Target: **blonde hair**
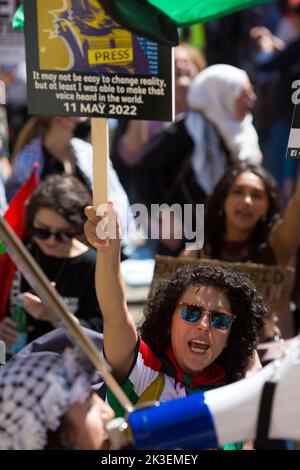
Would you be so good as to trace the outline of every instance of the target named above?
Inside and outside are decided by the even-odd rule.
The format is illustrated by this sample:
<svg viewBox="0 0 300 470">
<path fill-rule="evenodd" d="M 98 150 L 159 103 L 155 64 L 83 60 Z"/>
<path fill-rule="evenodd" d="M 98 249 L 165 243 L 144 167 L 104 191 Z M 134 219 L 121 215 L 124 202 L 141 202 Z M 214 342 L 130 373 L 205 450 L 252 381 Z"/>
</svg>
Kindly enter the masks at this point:
<svg viewBox="0 0 300 470">
<path fill-rule="evenodd" d="M 206 59 L 204 54 L 201 50 L 196 48 L 185 42 L 180 42 L 177 47 L 181 47 L 185 49 L 189 55 L 192 61 L 198 70 L 198 72 L 199 72 L 206 68 L 207 64 Z"/>
<path fill-rule="evenodd" d="M 53 118 L 53 116 L 35 116 L 31 117 L 23 127 L 19 134 L 14 147 L 11 158 L 12 165 L 16 157 L 30 141 L 37 137 L 41 137 L 43 138 L 50 126 L 51 121 Z"/>
</svg>

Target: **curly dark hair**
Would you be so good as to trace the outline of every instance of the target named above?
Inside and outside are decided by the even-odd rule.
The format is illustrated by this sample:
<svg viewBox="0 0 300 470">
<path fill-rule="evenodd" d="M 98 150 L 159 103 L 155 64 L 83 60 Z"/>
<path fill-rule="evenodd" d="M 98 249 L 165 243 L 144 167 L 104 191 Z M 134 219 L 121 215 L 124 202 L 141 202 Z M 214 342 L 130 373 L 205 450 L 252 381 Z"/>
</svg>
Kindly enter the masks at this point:
<svg viewBox="0 0 300 470">
<path fill-rule="evenodd" d="M 61 175 L 51 175 L 41 182 L 31 196 L 27 205 L 25 220 L 25 228 L 29 236 L 33 228 L 33 223 L 36 213 L 43 208 L 49 209 L 57 213 L 72 225 L 73 229 L 72 234 L 76 236 L 83 234 L 83 227 L 86 220 L 84 213 L 84 208 L 91 203 L 91 195 L 82 183 L 76 177 Z"/>
<path fill-rule="evenodd" d="M 280 199 L 277 184 L 272 175 L 260 166 L 246 163 L 240 163 L 230 168 L 221 178 L 215 188 L 212 194 L 208 199 L 205 205 L 205 244 L 204 248 L 205 254 L 212 258 L 218 259 L 222 258 L 221 253 L 222 242 L 223 242 L 222 236 L 226 233 L 225 224 L 224 202 L 232 185 L 237 177 L 241 174 L 248 171 L 258 176 L 264 183 L 269 202 L 269 208 L 266 216 L 257 223 L 250 237 L 248 252 L 249 259 L 252 259 L 253 255 L 265 247 L 271 229 L 280 216 Z"/>
<path fill-rule="evenodd" d="M 208 285 L 222 290 L 228 298 L 231 308 L 231 312 L 238 316 L 232 325 L 226 347 L 216 361 L 225 368 L 226 378 L 229 383 L 243 378 L 253 355 L 268 313 L 262 297 L 257 291 L 247 275 L 218 265 L 200 265 L 184 266 L 160 281 L 150 295 L 144 311 L 145 320 L 140 329 L 141 338 L 146 342 L 158 357 L 162 357 L 166 347 L 171 345 L 171 337 L 170 330 L 171 322 L 178 300 L 189 285 Z"/>
</svg>

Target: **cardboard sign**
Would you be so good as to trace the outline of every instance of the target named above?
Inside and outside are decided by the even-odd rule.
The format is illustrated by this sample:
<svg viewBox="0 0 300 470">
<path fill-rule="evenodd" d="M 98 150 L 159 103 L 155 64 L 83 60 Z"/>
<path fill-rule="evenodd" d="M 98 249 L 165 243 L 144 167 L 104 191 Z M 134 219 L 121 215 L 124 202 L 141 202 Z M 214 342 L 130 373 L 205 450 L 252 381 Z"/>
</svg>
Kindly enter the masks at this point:
<svg viewBox="0 0 300 470">
<path fill-rule="evenodd" d="M 294 278 L 294 268 L 286 266 L 269 265 L 246 263 L 227 263 L 222 261 L 205 259 L 198 259 L 182 257 L 171 257 L 157 255 L 153 279 L 152 287 L 161 279 L 166 275 L 185 265 L 193 265 L 200 264 L 204 265 L 217 264 L 248 274 L 257 289 L 263 296 L 266 303 L 272 311 L 282 312 L 286 309 L 290 300 L 290 296 Z"/>
<path fill-rule="evenodd" d="M 24 4 L 25 12 L 25 31 L 29 113 L 36 114 L 102 117 L 171 121 L 173 117 L 172 78 L 172 49 L 152 41 L 135 35 L 125 29 L 108 16 L 100 2 L 92 0 L 26 0 Z"/>
</svg>

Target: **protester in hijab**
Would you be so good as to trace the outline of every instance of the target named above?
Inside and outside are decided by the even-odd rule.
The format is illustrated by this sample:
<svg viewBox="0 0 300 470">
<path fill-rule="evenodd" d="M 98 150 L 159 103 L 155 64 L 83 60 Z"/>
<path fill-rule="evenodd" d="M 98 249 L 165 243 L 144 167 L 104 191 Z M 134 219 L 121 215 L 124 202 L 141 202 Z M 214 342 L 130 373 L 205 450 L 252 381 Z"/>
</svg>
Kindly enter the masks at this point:
<svg viewBox="0 0 300 470">
<path fill-rule="evenodd" d="M 219 178 L 230 164 L 246 160 L 250 163 L 259 164 L 263 158 L 259 147 L 258 136 L 252 122 L 253 118 L 251 113 L 256 101 L 256 97 L 248 76 L 244 70 L 225 64 L 218 64 L 207 68 L 196 77 L 189 90 L 187 99 L 190 110 L 186 119 L 187 130 L 193 141 L 194 146 L 191 157 L 191 162 L 198 183 L 204 190 L 206 194 L 210 194 Z"/>
<path fill-rule="evenodd" d="M 260 163 L 262 156 L 259 146 L 257 134 L 253 126 L 251 111 L 255 105 L 256 96 L 246 72 L 230 65 L 220 64 L 208 67 L 198 74 L 190 86 L 187 96 L 189 110 L 183 118 L 176 121 L 170 128 L 159 135 L 145 153 L 139 165 L 137 183 L 141 197 L 141 201 L 149 207 L 153 204 L 179 204 L 183 211 L 186 204 L 191 204 L 194 212 L 196 204 L 204 203 L 207 197 L 211 194 L 216 183 L 226 170 L 235 163 L 246 161 L 250 163 Z M 183 247 L 181 240 L 162 240 L 157 250 L 159 254 L 177 255 Z M 196 218 L 195 212 L 192 216 Z"/>
</svg>

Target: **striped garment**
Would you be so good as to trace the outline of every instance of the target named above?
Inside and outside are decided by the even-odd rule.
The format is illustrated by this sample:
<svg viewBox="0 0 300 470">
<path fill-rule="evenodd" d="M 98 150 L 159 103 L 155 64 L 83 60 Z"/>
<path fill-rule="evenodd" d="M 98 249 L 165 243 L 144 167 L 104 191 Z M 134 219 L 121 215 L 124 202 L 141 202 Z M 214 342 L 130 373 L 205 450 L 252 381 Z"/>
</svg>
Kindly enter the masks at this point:
<svg viewBox="0 0 300 470">
<path fill-rule="evenodd" d="M 138 403 L 158 400 L 162 403 L 170 400 L 187 396 L 187 394 L 201 391 L 205 391 L 223 385 L 220 382 L 209 385 L 207 383 L 191 388 L 183 385 L 184 379 L 182 382 L 178 380 L 178 375 L 171 376 L 164 371 L 165 365 L 155 355 L 147 344 L 140 338 L 137 347 L 137 353 L 128 377 L 121 386 L 125 394 L 134 405 Z M 123 408 L 119 403 L 109 389 L 107 391 L 107 400 L 109 404 L 113 409 L 116 417 L 125 415 Z M 242 450 L 242 442 L 231 444 L 222 447 L 223 450 Z M 220 374 L 218 369 L 217 374 Z"/>
<path fill-rule="evenodd" d="M 223 384 L 225 382 L 215 381 L 213 379 L 209 385 L 205 373 L 199 374 L 201 379 L 196 386 L 191 387 L 187 385 L 188 377 L 191 381 L 193 377 L 182 373 L 172 352 L 166 359 L 166 363 L 159 359 L 141 338 L 137 345 L 137 353 L 127 380 L 122 384 L 122 388 L 129 399 L 134 404 L 149 400 L 158 400 L 162 403 L 172 399 L 184 397 L 188 394 L 199 391 L 205 391 L 214 388 Z M 123 416 L 123 409 L 112 394 L 108 390 L 107 399 L 111 407 L 114 409 L 116 416 Z"/>
</svg>

